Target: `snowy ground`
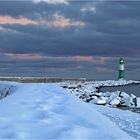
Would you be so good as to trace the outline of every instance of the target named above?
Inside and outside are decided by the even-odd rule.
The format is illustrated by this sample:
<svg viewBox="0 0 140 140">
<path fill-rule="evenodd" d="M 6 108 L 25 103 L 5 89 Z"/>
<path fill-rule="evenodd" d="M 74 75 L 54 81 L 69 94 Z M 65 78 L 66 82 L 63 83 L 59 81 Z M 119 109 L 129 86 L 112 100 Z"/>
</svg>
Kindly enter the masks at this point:
<svg viewBox="0 0 140 140">
<path fill-rule="evenodd" d="M 76 98 L 74 94 L 72 94 L 61 87 L 61 84 L 22 84 L 7 82 L 1 82 L 0 84 L 5 84 L 8 86 L 14 86 L 15 89 L 14 93 L 1 100 L 0 101 L 0 138 L 3 139 L 3 138 L 8 139 L 10 138 L 15 139 L 77 139 L 127 139 L 140 138 L 139 128 L 140 124 L 140 115 L 130 112 L 122 111 L 115 109 L 107 107 L 102 107 L 92 104 L 83 102 L 83 101 Z"/>
<path fill-rule="evenodd" d="M 114 122 L 117 125 L 123 130 L 133 137 L 137 139 L 140 139 L 140 114 L 134 113 L 127 110 L 122 110 L 114 108 L 112 108 L 104 106 L 97 106 L 92 104 L 93 108 L 94 107 L 100 112 L 106 116 L 110 118 L 110 120 Z"/>
</svg>

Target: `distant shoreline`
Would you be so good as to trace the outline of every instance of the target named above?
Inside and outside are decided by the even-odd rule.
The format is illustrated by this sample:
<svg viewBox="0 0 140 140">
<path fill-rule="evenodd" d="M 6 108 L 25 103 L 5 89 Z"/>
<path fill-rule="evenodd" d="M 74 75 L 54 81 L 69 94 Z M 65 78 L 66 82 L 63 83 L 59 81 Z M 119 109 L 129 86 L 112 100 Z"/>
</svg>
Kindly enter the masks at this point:
<svg viewBox="0 0 140 140">
<path fill-rule="evenodd" d="M 71 81 L 86 81 L 86 79 L 84 78 L 64 78 L 50 77 L 0 77 L 0 81 L 11 81 L 25 83 L 43 83 L 56 82 Z"/>
<path fill-rule="evenodd" d="M 4 77 L 5 76 L 2 77 L 1 75 L 0 80 L 1 81 L 11 81 L 25 83 L 42 83 L 57 82 L 72 81 L 82 81 L 80 82 L 89 81 L 107 81 L 105 80 L 90 79 L 82 78 L 66 78 L 52 77 L 19 77 L 17 76 L 13 77 L 15 76 L 11 77 L 13 76 L 9 77 L 11 76 L 7 77 L 6 76 Z M 140 81 L 140 80 L 136 80 L 132 79 L 135 81 Z M 114 80 L 117 81 L 117 79 Z"/>
</svg>

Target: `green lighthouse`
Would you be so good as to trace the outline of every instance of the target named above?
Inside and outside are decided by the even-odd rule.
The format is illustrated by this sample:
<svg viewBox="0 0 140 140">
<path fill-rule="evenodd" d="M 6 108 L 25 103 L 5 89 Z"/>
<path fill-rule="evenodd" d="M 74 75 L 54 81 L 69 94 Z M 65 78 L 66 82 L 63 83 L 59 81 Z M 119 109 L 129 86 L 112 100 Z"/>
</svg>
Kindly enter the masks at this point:
<svg viewBox="0 0 140 140">
<path fill-rule="evenodd" d="M 123 58 L 120 58 L 119 63 L 120 64 L 119 67 L 119 79 L 125 79 L 125 73 L 124 66 L 125 62 Z"/>
</svg>

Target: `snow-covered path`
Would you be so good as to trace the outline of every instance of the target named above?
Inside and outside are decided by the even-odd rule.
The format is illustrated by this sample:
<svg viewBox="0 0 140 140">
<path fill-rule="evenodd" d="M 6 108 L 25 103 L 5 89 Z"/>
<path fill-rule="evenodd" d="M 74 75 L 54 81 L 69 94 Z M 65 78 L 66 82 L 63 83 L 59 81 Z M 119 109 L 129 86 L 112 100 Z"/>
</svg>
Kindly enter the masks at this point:
<svg viewBox="0 0 140 140">
<path fill-rule="evenodd" d="M 140 114 L 134 113 L 130 111 L 117 109 L 116 108 L 112 108 L 104 106 L 98 106 L 91 104 L 94 108 L 95 106 L 97 110 L 103 114 L 111 119 L 111 121 L 112 121 L 117 125 L 123 130 L 125 131 L 132 136 L 137 139 L 140 139 Z"/>
<path fill-rule="evenodd" d="M 59 84 L 15 84 L 17 90 L 11 95 L 0 101 L 0 138 L 27 139 L 86 139 L 131 139 L 133 138 L 123 131 L 108 118 L 97 111 L 91 105 L 81 101 L 73 95 L 70 94 L 59 86 Z"/>
</svg>

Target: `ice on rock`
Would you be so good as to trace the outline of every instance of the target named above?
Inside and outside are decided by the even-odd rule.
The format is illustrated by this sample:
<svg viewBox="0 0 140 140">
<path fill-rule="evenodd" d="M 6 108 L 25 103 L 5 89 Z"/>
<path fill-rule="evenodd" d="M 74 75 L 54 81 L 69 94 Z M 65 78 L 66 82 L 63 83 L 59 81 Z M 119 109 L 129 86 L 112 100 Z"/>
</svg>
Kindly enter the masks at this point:
<svg viewBox="0 0 140 140">
<path fill-rule="evenodd" d="M 96 103 L 96 104 L 101 105 L 105 105 L 107 103 L 106 100 L 98 99 Z"/>
<path fill-rule="evenodd" d="M 98 100 L 98 98 L 95 98 L 91 100 L 90 103 L 92 103 L 96 104 Z"/>
<path fill-rule="evenodd" d="M 94 99 L 98 99 L 98 97 L 97 96 L 93 96 L 90 98 Z"/>
<path fill-rule="evenodd" d="M 130 97 L 130 104 L 132 107 L 136 107 L 137 105 L 137 99 L 135 95 L 131 94 Z"/>
<path fill-rule="evenodd" d="M 130 95 L 132 99 L 135 99 L 137 97 L 133 94 Z"/>
<path fill-rule="evenodd" d="M 104 96 L 100 97 L 100 99 L 106 101 L 108 104 L 109 102 L 109 98 L 107 97 L 102 97 Z"/>
<path fill-rule="evenodd" d="M 94 92 L 94 95 L 98 97 L 102 96 L 102 92 Z"/>
<path fill-rule="evenodd" d="M 124 92 L 120 92 L 119 96 L 125 98 L 130 98 L 130 96 L 126 93 Z"/>
<path fill-rule="evenodd" d="M 102 96 L 106 97 L 110 97 L 111 93 L 109 92 L 105 92 L 101 94 L 103 95 Z"/>
<path fill-rule="evenodd" d="M 80 86 L 78 85 L 74 84 L 76 85 L 68 85 L 67 88 L 72 89 L 78 88 Z"/>
<path fill-rule="evenodd" d="M 117 93 L 116 92 L 112 92 L 110 97 L 109 98 L 110 102 L 111 101 L 116 98 L 117 98 Z"/>
<path fill-rule="evenodd" d="M 120 104 L 120 100 L 118 98 L 114 98 L 110 103 L 111 106 L 115 106 Z"/>
</svg>

